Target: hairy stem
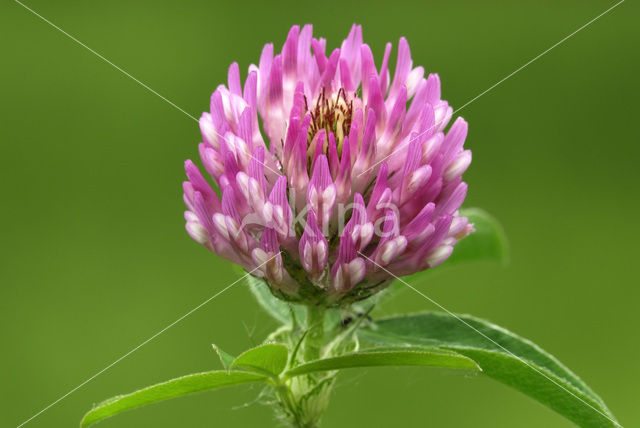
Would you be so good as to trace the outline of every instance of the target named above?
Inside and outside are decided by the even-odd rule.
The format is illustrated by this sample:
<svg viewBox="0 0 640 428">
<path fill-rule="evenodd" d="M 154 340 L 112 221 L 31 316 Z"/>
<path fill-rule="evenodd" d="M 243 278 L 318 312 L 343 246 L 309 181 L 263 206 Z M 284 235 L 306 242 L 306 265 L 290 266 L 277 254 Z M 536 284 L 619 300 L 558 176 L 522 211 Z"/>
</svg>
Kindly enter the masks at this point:
<svg viewBox="0 0 640 428">
<path fill-rule="evenodd" d="M 308 330 L 304 340 L 304 358 L 306 362 L 320 358 L 324 337 L 324 324 L 325 308 L 318 306 L 309 305 L 307 308 L 307 328 Z"/>
</svg>

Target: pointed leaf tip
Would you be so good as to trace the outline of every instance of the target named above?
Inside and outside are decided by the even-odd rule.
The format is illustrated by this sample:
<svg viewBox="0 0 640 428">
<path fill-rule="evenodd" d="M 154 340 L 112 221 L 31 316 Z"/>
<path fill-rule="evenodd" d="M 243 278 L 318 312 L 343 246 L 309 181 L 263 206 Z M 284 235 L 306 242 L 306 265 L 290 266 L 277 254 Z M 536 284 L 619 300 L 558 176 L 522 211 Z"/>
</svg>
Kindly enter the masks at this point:
<svg viewBox="0 0 640 428">
<path fill-rule="evenodd" d="M 235 359 L 236 357 L 233 356 L 225 352 L 219 347 L 215 344 L 211 344 L 214 350 L 217 354 L 224 369 L 228 371 L 229 371 L 231 365 Z"/>
<path fill-rule="evenodd" d="M 551 355 L 533 343 L 489 322 L 467 315 L 457 315 L 435 312 L 427 312 L 388 318 L 378 321 L 375 325 L 361 329 L 357 334 L 360 340 L 373 346 L 426 346 L 449 350 L 472 359 L 481 367 L 484 374 L 516 389 L 545 405 L 582 427 L 620 427 L 600 397 L 595 394 L 582 380 Z"/>
</svg>

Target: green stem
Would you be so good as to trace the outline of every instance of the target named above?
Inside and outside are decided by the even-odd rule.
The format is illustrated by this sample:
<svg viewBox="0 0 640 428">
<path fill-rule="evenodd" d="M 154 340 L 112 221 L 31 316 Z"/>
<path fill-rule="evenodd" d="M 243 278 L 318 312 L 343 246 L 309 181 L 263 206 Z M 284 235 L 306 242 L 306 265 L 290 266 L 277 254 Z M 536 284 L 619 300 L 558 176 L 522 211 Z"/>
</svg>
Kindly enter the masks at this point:
<svg viewBox="0 0 640 428">
<path fill-rule="evenodd" d="M 308 330 L 304 340 L 304 358 L 306 362 L 320 358 L 323 345 L 324 335 L 324 324 L 325 308 L 320 306 L 315 306 L 309 305 L 307 308 L 307 326 Z"/>
</svg>

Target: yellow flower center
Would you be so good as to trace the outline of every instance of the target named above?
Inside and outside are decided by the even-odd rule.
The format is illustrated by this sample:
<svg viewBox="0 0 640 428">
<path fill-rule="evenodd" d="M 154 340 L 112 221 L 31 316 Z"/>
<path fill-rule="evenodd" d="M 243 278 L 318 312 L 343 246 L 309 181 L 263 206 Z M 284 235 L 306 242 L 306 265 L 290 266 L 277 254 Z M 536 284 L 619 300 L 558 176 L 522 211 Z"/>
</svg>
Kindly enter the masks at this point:
<svg viewBox="0 0 640 428">
<path fill-rule="evenodd" d="M 315 135 L 324 128 L 326 134 L 323 144 L 322 152 L 326 154 L 328 147 L 328 136 L 330 131 L 334 135 L 337 148 L 338 155 L 342 155 L 342 149 L 345 135 L 348 135 L 351 125 L 353 110 L 353 101 L 348 99 L 344 88 L 340 88 L 338 92 L 332 96 L 327 96 L 324 86 L 321 92 L 316 99 L 310 111 L 305 99 L 305 107 L 310 113 L 312 119 L 308 131 L 308 156 L 312 158 L 316 150 L 311 144 Z"/>
</svg>

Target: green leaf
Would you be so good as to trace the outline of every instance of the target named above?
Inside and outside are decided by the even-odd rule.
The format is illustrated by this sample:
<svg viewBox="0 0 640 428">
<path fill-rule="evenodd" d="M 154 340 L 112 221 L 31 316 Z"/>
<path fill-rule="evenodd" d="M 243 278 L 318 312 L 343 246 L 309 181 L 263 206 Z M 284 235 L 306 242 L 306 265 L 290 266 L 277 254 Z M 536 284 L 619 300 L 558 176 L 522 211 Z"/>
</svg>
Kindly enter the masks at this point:
<svg viewBox="0 0 640 428">
<path fill-rule="evenodd" d="M 215 344 L 211 344 L 214 350 L 217 354 L 224 369 L 229 370 L 231 365 L 235 359 L 236 357 L 233 356 L 225 352 Z"/>
<path fill-rule="evenodd" d="M 506 263 L 508 258 L 508 246 L 506 237 L 502 227 L 496 219 L 485 211 L 479 208 L 467 208 L 465 209 L 460 209 L 460 215 L 468 217 L 470 223 L 474 225 L 475 232 L 461 240 L 457 243 L 451 257 L 442 266 L 449 266 L 464 263 L 480 261 L 490 261 Z"/>
<path fill-rule="evenodd" d="M 107 400 L 97 405 L 84 416 L 81 422 L 82 428 L 122 412 L 149 404 L 198 392 L 235 385 L 265 381 L 267 377 L 251 373 L 241 372 L 211 371 L 188 375 L 150 386 L 129 394 L 117 396 Z"/>
<path fill-rule="evenodd" d="M 449 259 L 440 266 L 434 269 L 429 269 L 405 277 L 409 282 L 414 281 L 420 278 L 444 267 L 452 267 L 463 264 L 478 262 L 497 262 L 502 264 L 506 264 L 508 260 L 508 245 L 505 233 L 497 220 L 487 212 L 479 208 L 464 208 L 459 210 L 460 216 L 465 216 L 469 219 L 469 223 L 474 225 L 475 232 L 460 240 L 455 246 L 452 254 Z M 396 281 L 397 288 L 402 288 Z"/>
<path fill-rule="evenodd" d="M 428 348 L 408 348 L 376 348 L 313 361 L 298 366 L 286 372 L 285 375 L 291 377 L 319 371 L 329 371 L 350 368 L 385 366 L 431 366 L 478 370 L 479 368 L 474 361 L 466 357 L 447 350 Z"/>
<path fill-rule="evenodd" d="M 451 257 L 440 266 L 434 269 L 429 269 L 404 277 L 408 282 L 415 283 L 442 269 L 473 262 L 497 262 L 505 265 L 508 260 L 508 246 L 506 237 L 500 224 L 495 218 L 480 208 L 460 209 L 460 215 L 468 217 L 470 223 L 474 225 L 475 232 L 456 243 Z M 407 287 L 400 281 L 394 281 L 390 286 L 370 299 L 363 302 L 365 306 L 378 305 L 394 296 L 397 292 Z"/>
<path fill-rule="evenodd" d="M 358 334 L 362 341 L 373 345 L 404 346 L 437 346 L 471 358 L 479 365 L 485 375 L 515 388 L 554 410 L 582 427 L 606 427 L 619 426 L 602 400 L 581 380 L 555 358 L 533 343 L 489 322 L 467 315 L 456 316 L 443 313 L 431 312 L 383 319 L 372 326 L 361 329 Z"/>
<path fill-rule="evenodd" d="M 291 318 L 293 313 L 298 323 L 303 323 L 306 319 L 306 307 L 302 305 L 287 302 L 277 298 L 271 293 L 267 284 L 262 280 L 252 276 L 248 276 L 249 288 L 259 305 L 273 318 L 282 324 L 291 324 Z M 325 329 L 328 330 L 335 327 L 340 323 L 341 317 L 340 311 L 336 309 L 328 309 L 325 315 Z"/>
<path fill-rule="evenodd" d="M 286 367 L 288 359 L 288 352 L 287 347 L 281 344 L 272 343 L 268 344 L 264 344 L 246 351 L 237 357 L 230 366 L 230 368 L 238 368 L 252 371 L 261 374 L 269 376 L 278 376 Z"/>
<path fill-rule="evenodd" d="M 304 320 L 306 317 L 305 307 L 286 302 L 273 296 L 267 284 L 262 280 L 252 276 L 247 276 L 249 288 L 260 306 L 270 315 L 276 320 L 283 324 L 290 324 L 292 310 L 298 321 Z"/>
</svg>

